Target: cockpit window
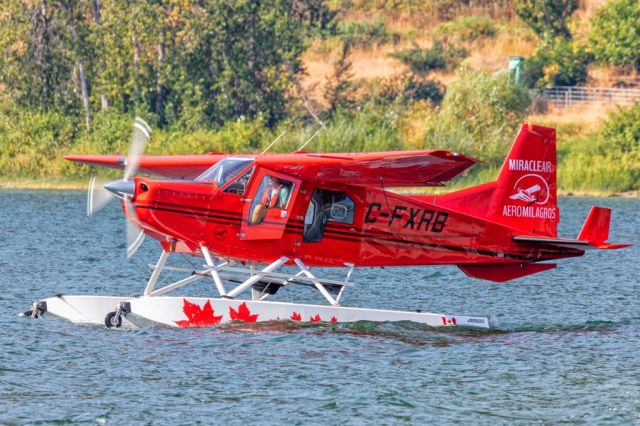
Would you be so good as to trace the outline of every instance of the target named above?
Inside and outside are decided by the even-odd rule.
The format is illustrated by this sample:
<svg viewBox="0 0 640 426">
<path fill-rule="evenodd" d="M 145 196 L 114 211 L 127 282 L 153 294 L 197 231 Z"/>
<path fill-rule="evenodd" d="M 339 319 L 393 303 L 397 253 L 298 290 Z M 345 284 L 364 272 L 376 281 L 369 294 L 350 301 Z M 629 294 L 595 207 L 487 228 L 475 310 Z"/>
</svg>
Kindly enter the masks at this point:
<svg viewBox="0 0 640 426">
<path fill-rule="evenodd" d="M 215 183 L 220 188 L 234 177 L 242 170 L 251 164 L 254 160 L 254 158 L 226 158 L 220 161 L 196 178 L 195 180 Z"/>
<path fill-rule="evenodd" d="M 232 193 L 241 195 L 245 193 L 247 187 L 253 173 L 255 167 L 252 167 L 246 171 L 230 184 L 225 187 L 224 192 Z"/>
</svg>

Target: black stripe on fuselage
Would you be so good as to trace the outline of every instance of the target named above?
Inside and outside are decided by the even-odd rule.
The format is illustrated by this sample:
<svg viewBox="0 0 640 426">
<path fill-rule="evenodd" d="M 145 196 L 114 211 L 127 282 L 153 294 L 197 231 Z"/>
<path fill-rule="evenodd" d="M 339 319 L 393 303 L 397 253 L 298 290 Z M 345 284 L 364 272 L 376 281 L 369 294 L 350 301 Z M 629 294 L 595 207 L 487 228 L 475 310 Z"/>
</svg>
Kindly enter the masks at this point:
<svg viewBox="0 0 640 426">
<path fill-rule="evenodd" d="M 345 241 L 360 243 L 362 239 L 367 239 L 394 243 L 399 246 L 406 245 L 416 245 L 422 247 L 439 249 L 476 254 L 492 257 L 503 258 L 527 261 L 542 260 L 548 260 L 556 257 L 551 257 L 544 259 L 537 257 L 506 253 L 500 253 L 492 251 L 476 249 L 451 245 L 446 245 L 410 240 L 401 239 L 390 237 L 367 234 L 361 229 L 348 232 L 330 229 L 325 229 L 325 234 L 327 238 Z M 242 218 L 223 215 L 206 213 L 205 211 L 213 211 L 202 208 L 187 206 L 188 210 L 183 209 L 185 206 L 167 203 L 161 203 L 165 205 L 170 205 L 181 208 L 168 208 L 149 205 L 136 205 L 136 208 L 155 210 L 201 217 L 206 218 L 208 222 L 219 223 L 223 224 L 227 221 L 237 223 L 242 223 Z M 286 225 L 285 232 L 296 234 L 301 234 L 303 230 L 303 226 L 290 223 Z M 281 225 L 280 223 L 274 222 L 262 222 L 269 224 Z M 203 212 L 196 212 L 189 210 L 193 208 L 195 210 L 200 210 Z M 230 213 L 225 211 L 215 210 L 224 213 Z M 328 237 L 326 234 L 333 234 Z"/>
</svg>

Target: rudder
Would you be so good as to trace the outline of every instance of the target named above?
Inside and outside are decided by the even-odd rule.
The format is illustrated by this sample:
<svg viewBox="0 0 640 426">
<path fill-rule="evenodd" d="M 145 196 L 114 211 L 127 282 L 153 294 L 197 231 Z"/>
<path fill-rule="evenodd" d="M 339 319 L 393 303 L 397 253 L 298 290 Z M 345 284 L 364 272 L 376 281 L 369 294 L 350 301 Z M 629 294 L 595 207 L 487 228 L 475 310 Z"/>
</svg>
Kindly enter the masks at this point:
<svg viewBox="0 0 640 426">
<path fill-rule="evenodd" d="M 523 231 L 546 236 L 557 236 L 557 225 L 559 221 L 559 211 L 557 205 L 556 159 L 556 129 L 528 124 L 523 124 L 511 149 L 508 154 L 497 178 L 495 190 L 492 195 L 488 208 L 488 218 L 492 220 Z"/>
</svg>

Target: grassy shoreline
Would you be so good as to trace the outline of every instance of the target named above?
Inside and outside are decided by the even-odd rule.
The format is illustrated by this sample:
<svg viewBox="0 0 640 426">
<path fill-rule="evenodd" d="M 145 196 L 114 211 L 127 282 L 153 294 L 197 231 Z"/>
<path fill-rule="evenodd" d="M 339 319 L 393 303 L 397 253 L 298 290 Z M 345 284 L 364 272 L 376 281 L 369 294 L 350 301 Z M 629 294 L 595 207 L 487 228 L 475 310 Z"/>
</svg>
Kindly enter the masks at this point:
<svg viewBox="0 0 640 426">
<path fill-rule="evenodd" d="M 16 179 L 0 178 L 0 190 L 18 190 L 33 191 L 56 190 L 65 190 L 86 191 L 89 178 L 80 179 L 76 178 L 64 179 L 66 178 L 40 179 Z M 560 188 L 557 195 L 564 197 L 572 196 L 577 197 L 612 197 L 635 198 L 640 198 L 640 191 L 628 191 L 624 192 L 602 191 L 568 190 Z M 445 188 L 437 188 L 437 193 L 445 193 L 459 190 L 471 185 L 457 185 Z M 421 189 L 417 192 L 423 192 Z"/>
</svg>

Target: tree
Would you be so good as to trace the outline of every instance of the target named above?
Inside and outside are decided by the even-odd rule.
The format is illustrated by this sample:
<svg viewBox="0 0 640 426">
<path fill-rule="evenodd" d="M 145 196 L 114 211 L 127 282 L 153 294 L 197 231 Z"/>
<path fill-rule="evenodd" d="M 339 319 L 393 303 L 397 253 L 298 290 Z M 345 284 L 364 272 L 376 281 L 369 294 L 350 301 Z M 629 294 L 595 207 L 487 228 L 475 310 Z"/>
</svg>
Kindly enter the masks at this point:
<svg viewBox="0 0 640 426">
<path fill-rule="evenodd" d="M 525 60 L 522 75 L 522 79 L 525 85 L 529 87 L 573 86 L 585 83 L 587 79 L 588 67 L 592 60 L 592 55 L 586 51 L 584 47 L 578 45 L 572 41 L 559 41 L 552 44 L 542 43 L 538 48 L 533 55 Z"/>
<path fill-rule="evenodd" d="M 184 47 L 181 57 L 183 72 L 176 88 L 192 96 L 183 98 L 179 107 L 184 112 L 197 112 L 203 121 L 212 124 L 219 124 L 227 120 L 243 116 L 250 117 L 264 115 L 270 127 L 284 118 L 287 100 L 298 74 L 302 71 L 300 56 L 304 49 L 305 30 L 286 0 L 259 1 L 249 0 L 230 2 L 222 0 L 209 0 L 203 2 L 202 14 L 192 21 L 188 30 L 198 35 L 194 42 Z"/>
<path fill-rule="evenodd" d="M 5 54 L 0 55 L 0 82 L 8 88 L 20 105 L 38 108 L 46 110 L 53 109 L 68 113 L 78 110 L 73 74 L 76 63 L 76 54 L 72 46 L 66 13 L 57 2 L 42 0 L 35 2 L 2 2 L 0 13 L 0 47 Z"/>
<path fill-rule="evenodd" d="M 285 117 L 291 94 L 303 69 L 300 60 L 307 36 L 325 33 L 332 26 L 333 15 L 322 0 L 146 0 L 31 0 L 0 2 L 0 87 L 21 107 L 49 110 L 71 115 L 83 112 L 87 126 L 91 123 L 93 108 L 118 112 L 143 114 L 160 126 L 182 123 L 189 127 L 220 125 L 228 120 L 263 116 L 270 127 Z"/>
<path fill-rule="evenodd" d="M 546 40 L 552 40 L 558 37 L 570 39 L 571 34 L 567 26 L 567 20 L 578 7 L 578 0 L 515 0 L 514 3 L 515 12 L 523 21 L 529 25 L 539 38 Z"/>
<path fill-rule="evenodd" d="M 336 111 L 338 107 L 343 107 L 348 108 L 353 106 L 353 99 L 354 91 L 350 80 L 353 78 L 352 64 L 349 58 L 350 50 L 350 42 L 344 41 L 342 45 L 341 55 L 334 64 L 334 70 L 332 76 L 328 78 L 325 87 L 324 97 L 329 105 L 328 113 L 331 115 Z"/>
<path fill-rule="evenodd" d="M 591 21 L 591 29 L 589 37 L 596 60 L 601 63 L 625 67 L 634 67 L 640 70 L 640 2 L 636 0 L 615 0 L 600 8 Z"/>
</svg>

